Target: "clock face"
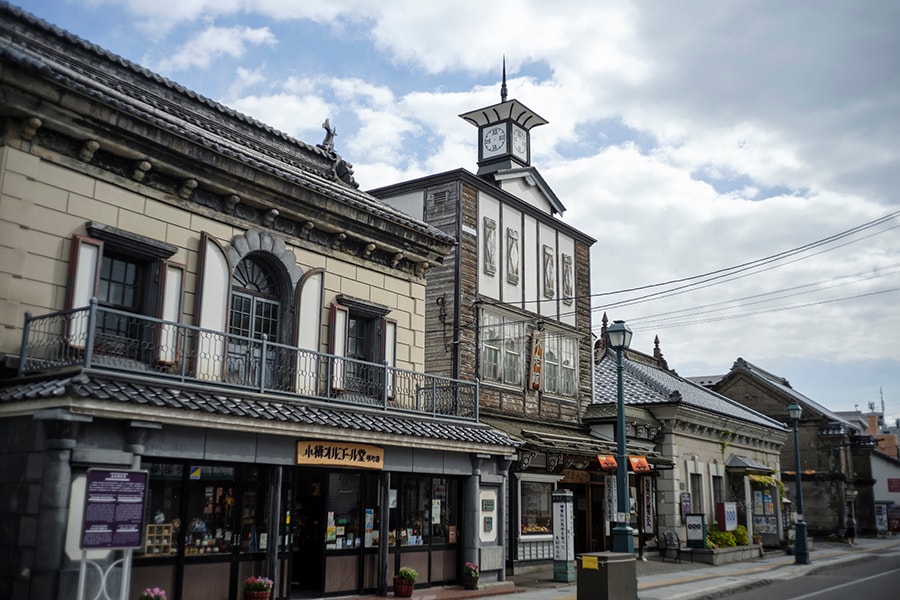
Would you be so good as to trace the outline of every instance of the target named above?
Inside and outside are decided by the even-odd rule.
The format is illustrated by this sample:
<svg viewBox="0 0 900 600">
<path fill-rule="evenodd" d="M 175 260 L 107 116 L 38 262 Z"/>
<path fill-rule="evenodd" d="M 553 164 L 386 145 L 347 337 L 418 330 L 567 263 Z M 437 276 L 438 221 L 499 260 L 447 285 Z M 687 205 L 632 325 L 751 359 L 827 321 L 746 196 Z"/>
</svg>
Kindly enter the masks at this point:
<svg viewBox="0 0 900 600">
<path fill-rule="evenodd" d="M 486 157 L 497 155 L 506 151 L 507 143 L 506 132 L 505 127 L 498 125 L 486 128 L 483 132 L 482 142 L 483 146 L 483 156 Z"/>
<path fill-rule="evenodd" d="M 512 149 L 514 154 L 524 160 L 527 160 L 527 134 L 523 129 L 514 126 L 512 132 Z"/>
</svg>

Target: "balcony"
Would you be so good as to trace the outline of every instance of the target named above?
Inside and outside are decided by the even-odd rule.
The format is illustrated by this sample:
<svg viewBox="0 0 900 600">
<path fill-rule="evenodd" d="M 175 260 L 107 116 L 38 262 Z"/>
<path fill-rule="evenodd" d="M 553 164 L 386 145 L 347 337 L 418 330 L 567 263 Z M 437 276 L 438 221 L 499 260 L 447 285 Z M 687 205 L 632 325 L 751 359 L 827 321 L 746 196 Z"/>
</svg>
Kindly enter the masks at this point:
<svg viewBox="0 0 900 600">
<path fill-rule="evenodd" d="M 461 381 L 269 342 L 265 339 L 243 337 L 101 307 L 94 301 L 87 307 L 36 316 L 26 312 L 18 375 L 22 376 L 78 368 L 87 368 L 172 381 L 277 395 L 286 400 L 314 399 L 334 403 L 360 405 L 383 410 L 467 421 L 478 421 L 478 382 Z"/>
</svg>

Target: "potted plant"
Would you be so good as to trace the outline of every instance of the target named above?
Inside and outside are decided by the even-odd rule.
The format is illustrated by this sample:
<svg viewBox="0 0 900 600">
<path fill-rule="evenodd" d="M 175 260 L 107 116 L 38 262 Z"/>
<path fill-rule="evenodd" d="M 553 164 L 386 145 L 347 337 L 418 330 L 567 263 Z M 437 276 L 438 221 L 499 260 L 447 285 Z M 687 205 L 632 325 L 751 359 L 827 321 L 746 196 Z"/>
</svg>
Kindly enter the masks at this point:
<svg viewBox="0 0 900 600">
<path fill-rule="evenodd" d="M 244 600 L 269 600 L 273 584 L 272 580 L 262 576 L 250 576 L 244 582 Z"/>
<path fill-rule="evenodd" d="M 138 596 L 138 600 L 167 600 L 166 593 L 163 589 L 156 587 L 151 588 L 147 588 Z"/>
<path fill-rule="evenodd" d="M 480 569 L 479 565 L 472 562 L 466 562 L 464 567 L 463 578 L 463 585 L 465 589 L 478 589 L 478 582 L 480 573 Z"/>
<path fill-rule="evenodd" d="M 400 568 L 398 575 L 394 577 L 394 596 L 407 598 L 411 597 L 418 575 L 417 571 L 410 567 L 404 566 Z"/>
</svg>

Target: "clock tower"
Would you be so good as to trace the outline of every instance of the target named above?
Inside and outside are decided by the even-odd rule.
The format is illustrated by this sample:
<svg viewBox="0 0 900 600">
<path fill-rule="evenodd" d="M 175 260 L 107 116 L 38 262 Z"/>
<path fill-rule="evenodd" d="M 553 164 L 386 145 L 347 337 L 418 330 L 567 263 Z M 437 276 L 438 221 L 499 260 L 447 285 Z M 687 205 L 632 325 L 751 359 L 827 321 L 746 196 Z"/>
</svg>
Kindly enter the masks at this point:
<svg viewBox="0 0 900 600">
<path fill-rule="evenodd" d="M 548 122 L 516 100 L 507 100 L 506 74 L 504 58 L 501 91 L 501 102 L 496 104 L 462 114 L 459 116 L 478 128 L 478 175 L 482 176 L 506 169 L 526 167 L 530 166 L 531 155 L 530 140 L 530 129 Z"/>
</svg>

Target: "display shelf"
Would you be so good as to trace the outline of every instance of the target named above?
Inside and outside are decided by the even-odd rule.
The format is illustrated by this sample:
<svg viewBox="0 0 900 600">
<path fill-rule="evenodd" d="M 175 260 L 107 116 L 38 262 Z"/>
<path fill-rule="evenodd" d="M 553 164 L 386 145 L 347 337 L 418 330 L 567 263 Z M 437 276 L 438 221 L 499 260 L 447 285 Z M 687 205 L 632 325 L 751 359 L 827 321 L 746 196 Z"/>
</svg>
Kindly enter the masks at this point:
<svg viewBox="0 0 900 600">
<path fill-rule="evenodd" d="M 174 538 L 174 529 L 172 524 L 147 524 L 146 527 L 144 552 L 148 555 L 168 555 L 175 553 Z"/>
</svg>

